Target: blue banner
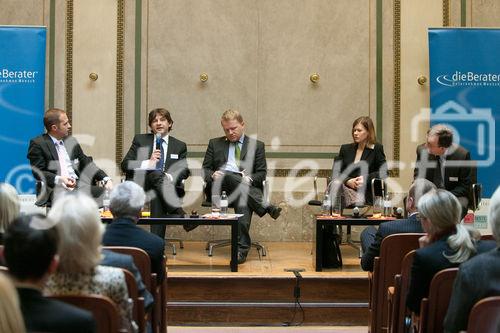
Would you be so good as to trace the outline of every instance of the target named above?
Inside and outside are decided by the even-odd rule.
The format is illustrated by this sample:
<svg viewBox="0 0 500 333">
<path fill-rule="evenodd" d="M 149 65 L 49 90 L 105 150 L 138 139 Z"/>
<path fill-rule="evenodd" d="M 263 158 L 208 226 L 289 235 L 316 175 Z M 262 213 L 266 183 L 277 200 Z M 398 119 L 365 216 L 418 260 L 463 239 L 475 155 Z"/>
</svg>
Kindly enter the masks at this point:
<svg viewBox="0 0 500 333">
<path fill-rule="evenodd" d="M 43 132 L 43 122 L 45 87 L 46 27 L 0 26 L 0 135 L 0 151 L 2 155 L 2 163 L 0 163 L 0 182 L 7 182 L 13 185 L 21 193 L 34 193 L 34 180 L 26 157 L 29 140 Z"/>
<path fill-rule="evenodd" d="M 490 197 L 500 183 L 498 172 L 500 164 L 496 157 L 499 151 L 499 135 L 495 135 L 495 123 L 500 117 L 500 63 L 497 58 L 500 53 L 500 29 L 487 29 L 461 28 L 457 29 L 437 28 L 429 29 L 430 75 L 430 88 L 431 124 L 444 123 L 450 126 L 454 130 L 457 143 L 468 149 L 477 166 L 477 181 L 483 185 L 483 197 Z"/>
</svg>

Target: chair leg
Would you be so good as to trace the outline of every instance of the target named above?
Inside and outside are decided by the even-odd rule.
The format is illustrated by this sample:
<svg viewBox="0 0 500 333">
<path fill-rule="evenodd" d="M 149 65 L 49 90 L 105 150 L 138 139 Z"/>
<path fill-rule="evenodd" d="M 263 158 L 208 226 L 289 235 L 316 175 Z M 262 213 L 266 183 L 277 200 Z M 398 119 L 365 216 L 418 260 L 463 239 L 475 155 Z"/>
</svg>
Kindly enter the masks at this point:
<svg viewBox="0 0 500 333">
<path fill-rule="evenodd" d="M 166 238 L 166 241 L 169 242 L 179 242 L 179 246 L 182 250 L 184 248 L 184 244 L 182 239 L 178 238 Z"/>
<path fill-rule="evenodd" d="M 258 242 L 252 242 L 252 246 L 256 248 L 258 252 L 262 254 L 262 256 L 266 256 L 267 254 L 267 252 L 265 246 L 264 246 Z"/>
<path fill-rule="evenodd" d="M 218 240 L 207 242 L 207 246 L 206 247 L 208 250 L 208 256 L 211 257 L 213 256 L 213 249 L 216 248 L 230 245 L 231 243 L 229 239 L 226 239 L 222 240 Z"/>
<path fill-rule="evenodd" d="M 172 255 L 174 255 L 174 257 L 177 253 L 175 244 L 174 244 L 167 240 L 165 243 L 165 247 L 169 247 L 172 248 Z"/>
</svg>

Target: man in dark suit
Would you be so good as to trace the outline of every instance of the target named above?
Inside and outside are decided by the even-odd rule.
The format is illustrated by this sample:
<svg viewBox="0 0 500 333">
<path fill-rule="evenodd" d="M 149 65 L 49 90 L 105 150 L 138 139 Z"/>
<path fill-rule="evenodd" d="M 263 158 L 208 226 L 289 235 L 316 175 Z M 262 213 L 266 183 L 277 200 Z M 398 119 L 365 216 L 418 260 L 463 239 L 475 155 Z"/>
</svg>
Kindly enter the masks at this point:
<svg viewBox="0 0 500 333">
<path fill-rule="evenodd" d="M 100 197 L 104 191 L 103 187 L 95 186 L 98 181 L 105 182 L 105 189 L 111 190 L 113 185 L 111 179 L 107 176 L 105 172 L 97 167 L 90 156 L 85 155 L 80 145 L 77 140 L 69 135 L 69 131 L 71 127 L 69 120 L 65 111 L 54 108 L 46 111 L 44 115 L 44 125 L 47 133 L 30 140 L 27 157 L 30 161 L 33 174 L 38 183 L 37 187 L 37 191 L 40 195 L 37 202 L 38 205 L 44 205 L 50 202 L 54 189 L 71 191 L 77 188 L 88 192 L 94 197 Z"/>
<path fill-rule="evenodd" d="M 56 270 L 58 262 L 57 254 L 59 237 L 56 229 L 51 222 L 41 215 L 26 215 L 18 218 L 11 223 L 5 234 L 4 256 L 11 276 L 17 288 L 20 300 L 22 313 L 27 330 L 31 332 L 96 332 L 96 321 L 89 312 L 59 301 L 44 297 L 42 291 L 49 276 Z"/>
<path fill-rule="evenodd" d="M 188 178 L 190 174 L 186 160 L 187 150 L 186 144 L 169 134 L 173 125 L 173 121 L 168 110 L 161 108 L 150 111 L 148 118 L 151 133 L 135 135 L 131 146 L 121 164 L 121 169 L 126 175 L 126 180 L 133 180 L 140 185 L 147 191 L 153 191 L 156 198 L 151 203 L 151 217 L 161 217 L 172 214 L 179 215 L 184 215 L 181 199 L 184 195 L 184 180 Z M 152 232 L 164 238 L 166 229 L 164 225 L 150 227 Z"/>
<path fill-rule="evenodd" d="M 427 143 L 417 146 L 417 157 L 416 166 L 414 170 L 414 178 L 425 178 L 432 182 L 439 188 L 448 190 L 457 197 L 462 207 L 462 218 L 466 214 L 473 181 L 473 169 L 470 154 L 466 149 L 458 145 L 453 144 L 453 134 L 452 130 L 441 124 L 436 124 L 427 132 Z"/>
<path fill-rule="evenodd" d="M 249 231 L 252 213 L 255 212 L 261 217 L 268 213 L 274 220 L 280 216 L 281 208 L 266 204 L 263 199 L 262 185 L 267 173 L 267 168 L 264 143 L 244 134 L 245 124 L 239 111 L 230 109 L 224 112 L 221 118 L 221 124 L 226 136 L 210 139 L 203 163 L 203 176 L 207 186 L 206 194 L 210 197 L 211 193 L 218 194 L 225 190 L 228 195 L 230 204 L 234 206 L 235 212 L 244 215 L 239 219 L 238 263 L 245 262 L 251 243 Z"/>
<path fill-rule="evenodd" d="M 443 325 L 446 332 L 457 332 L 467 330 L 468 320 L 471 309 L 477 302 L 484 298 L 492 296 L 500 296 L 500 186 L 493 195 L 490 201 L 490 207 L 488 218 L 497 246 L 496 248 L 490 251 L 476 256 L 461 265 L 453 286 L 453 290 L 445 319 Z"/>
<path fill-rule="evenodd" d="M 425 179 L 416 179 L 410 187 L 406 203 L 406 207 L 408 214 L 408 218 L 400 220 L 385 222 L 380 224 L 378 230 L 371 226 L 364 229 L 361 234 L 360 237 L 363 253 L 361 260 L 361 266 L 364 271 L 373 271 L 374 258 L 380 255 L 380 250 L 381 244 L 384 238 L 390 235 L 400 233 L 422 233 L 424 232 L 420 222 L 417 218 L 417 204 L 421 196 L 430 191 L 436 189 L 436 185 Z"/>
<path fill-rule="evenodd" d="M 107 225 L 102 242 L 104 246 L 124 246 L 141 248 L 149 255 L 151 262 L 151 268 L 152 272 L 157 274 L 158 282 L 163 281 L 165 275 L 164 266 L 164 239 L 141 228 L 136 225 L 137 221 L 146 198 L 144 191 L 140 186 L 133 182 L 129 181 L 125 181 L 114 188 L 110 197 L 110 210 L 114 217 L 113 221 Z"/>
</svg>

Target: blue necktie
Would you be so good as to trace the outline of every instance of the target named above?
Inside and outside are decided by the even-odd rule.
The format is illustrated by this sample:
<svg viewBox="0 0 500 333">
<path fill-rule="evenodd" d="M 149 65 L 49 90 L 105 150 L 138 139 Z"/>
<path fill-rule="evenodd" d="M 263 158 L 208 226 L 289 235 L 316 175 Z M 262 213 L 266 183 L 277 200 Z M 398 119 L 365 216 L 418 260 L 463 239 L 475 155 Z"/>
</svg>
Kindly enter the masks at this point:
<svg viewBox="0 0 500 333">
<path fill-rule="evenodd" d="M 162 140 L 158 140 L 160 144 L 160 160 L 157 162 L 156 169 L 161 170 L 163 171 L 164 165 L 164 152 L 163 143 L 165 142 L 164 139 L 160 139 Z"/>
</svg>

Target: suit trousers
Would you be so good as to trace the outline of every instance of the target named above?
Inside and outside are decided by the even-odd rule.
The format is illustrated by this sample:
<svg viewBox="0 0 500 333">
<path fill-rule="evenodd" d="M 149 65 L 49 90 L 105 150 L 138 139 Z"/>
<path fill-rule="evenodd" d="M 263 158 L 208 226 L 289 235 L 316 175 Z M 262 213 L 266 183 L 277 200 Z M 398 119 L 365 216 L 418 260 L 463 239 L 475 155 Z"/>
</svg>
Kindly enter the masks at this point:
<svg viewBox="0 0 500 333">
<path fill-rule="evenodd" d="M 178 196 L 175 185 L 164 177 L 163 171 L 151 171 L 146 175 L 145 184 L 146 191 L 153 190 L 156 197 L 151 200 L 151 217 L 165 217 L 169 215 L 184 215 L 184 211 L 182 209 L 182 204 L 181 200 Z M 165 238 L 166 229 L 166 225 L 152 225 L 150 228 L 151 232 L 162 238 Z"/>
<path fill-rule="evenodd" d="M 230 204 L 234 209 L 237 214 L 243 214 L 239 221 L 238 230 L 238 251 L 246 255 L 251 247 L 251 240 L 249 232 L 252 214 L 254 212 L 261 217 L 266 214 L 266 208 L 263 202 L 263 192 L 258 188 L 244 183 L 241 175 L 236 173 L 226 172 L 221 183 L 212 184 L 213 193 L 221 193 L 216 189 L 219 185 L 222 191 L 226 191 L 231 200 Z M 230 197 L 237 191 L 239 191 L 239 195 L 234 198 Z"/>
</svg>

